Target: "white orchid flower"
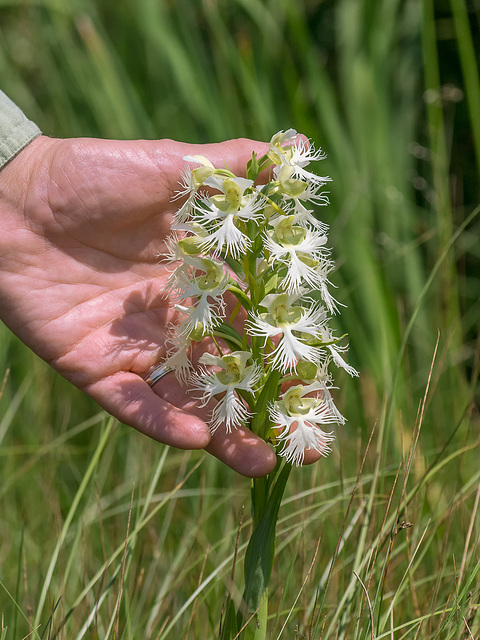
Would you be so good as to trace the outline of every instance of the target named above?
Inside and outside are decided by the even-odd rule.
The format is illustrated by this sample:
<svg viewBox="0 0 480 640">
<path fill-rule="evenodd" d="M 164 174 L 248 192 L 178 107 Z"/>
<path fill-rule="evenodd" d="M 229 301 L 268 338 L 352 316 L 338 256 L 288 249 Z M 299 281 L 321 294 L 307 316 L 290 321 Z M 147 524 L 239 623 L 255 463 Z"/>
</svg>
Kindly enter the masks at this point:
<svg viewBox="0 0 480 640">
<path fill-rule="evenodd" d="M 341 355 L 341 354 L 348 350 L 348 345 L 342 346 L 335 343 L 335 338 L 327 325 L 323 325 L 320 332 L 322 341 L 326 343 L 334 343 L 332 344 L 328 344 L 326 348 L 329 350 L 331 359 L 337 367 L 342 368 L 352 377 L 359 376 L 359 372 L 352 366 L 347 363 Z"/>
<path fill-rule="evenodd" d="M 165 367 L 173 369 L 176 377 L 182 385 L 186 385 L 192 374 L 193 370 L 193 365 L 191 361 L 189 353 L 192 341 L 188 332 L 179 325 L 172 325 L 167 335 L 165 343 L 167 351 L 167 356 L 164 363 Z"/>
<path fill-rule="evenodd" d="M 330 404 L 324 396 L 324 389 L 319 381 L 306 386 L 300 385 L 291 387 L 276 401 L 269 406 L 269 415 L 276 428 L 282 430 L 276 438 L 284 444 L 279 454 L 285 457 L 287 461 L 298 465 L 302 464 L 304 457 L 304 451 L 308 449 L 315 450 L 322 455 L 327 455 L 330 450 L 329 444 L 334 438 L 333 434 L 324 432 L 319 425 L 338 423 L 338 416 L 333 412 Z M 309 393 L 322 391 L 320 396 L 308 397 Z"/>
<path fill-rule="evenodd" d="M 322 355 L 321 348 L 308 344 L 308 338 L 318 338 L 327 318 L 325 309 L 309 298 L 310 308 L 292 305 L 298 300 L 299 294 L 268 294 L 259 305 L 267 308 L 267 313 L 251 313 L 250 318 L 246 323 L 247 332 L 252 336 L 263 337 L 266 343 L 269 338 L 279 338 L 278 344 L 269 356 L 271 363 L 274 368 L 286 373 L 291 369 L 295 369 L 297 362 L 303 360 L 317 364 L 321 363 Z"/>
<path fill-rule="evenodd" d="M 201 392 L 201 406 L 205 406 L 215 396 L 222 395 L 212 412 L 210 424 L 211 431 L 214 432 L 221 424 L 225 424 L 226 433 L 248 421 L 251 415 L 245 404 L 238 394 L 238 390 L 243 390 L 247 392 L 252 392 L 262 373 L 261 369 L 256 363 L 246 367 L 247 362 L 252 356 L 251 352 L 236 351 L 220 357 L 205 353 L 200 359 L 199 363 L 220 368 L 220 371 L 211 373 L 205 368 L 201 369 L 199 373 L 194 373 L 191 378 L 191 382 L 193 389 Z"/>
<path fill-rule="evenodd" d="M 289 179 L 279 184 L 277 191 L 282 196 L 282 207 L 285 211 L 294 216 L 294 223 L 306 227 L 310 226 L 316 230 L 325 234 L 328 230 L 328 225 L 317 218 L 313 214 L 314 209 L 308 209 L 304 203 L 310 203 L 317 207 L 322 206 L 326 206 L 330 203 L 327 194 L 319 189 L 324 185 Z"/>
<path fill-rule="evenodd" d="M 276 165 L 273 170 L 274 177 L 281 182 L 293 178 L 301 180 L 317 185 L 330 181 L 330 177 L 321 177 L 305 169 L 308 164 L 325 158 L 325 154 L 320 150 L 316 151 L 311 143 L 297 136 L 297 132 L 292 128 L 285 132 L 281 131 L 270 140 L 268 156 Z"/>
<path fill-rule="evenodd" d="M 254 182 L 243 178 L 213 175 L 206 179 L 204 184 L 214 188 L 221 192 L 212 196 L 198 199 L 194 206 L 192 215 L 194 219 L 203 229 L 206 237 L 200 243 L 201 250 L 206 252 L 211 251 L 219 252 L 224 250 L 226 255 L 230 255 L 237 258 L 251 248 L 251 241 L 247 234 L 241 229 L 243 223 L 253 220 L 257 222 L 264 217 L 262 210 L 266 203 L 265 198 L 256 191 L 251 191 Z"/>
<path fill-rule="evenodd" d="M 183 158 L 186 162 L 190 162 L 200 164 L 201 166 L 193 170 L 188 166 L 181 172 L 181 179 L 179 182 L 180 188 L 176 191 L 172 200 L 174 201 L 182 198 L 186 198 L 185 202 L 177 211 L 174 218 L 176 222 L 181 223 L 187 221 L 192 213 L 194 205 L 198 197 L 198 190 L 204 183 L 205 179 L 212 175 L 215 170 L 214 166 L 208 159 L 200 155 L 195 156 L 186 156 Z"/>
<path fill-rule="evenodd" d="M 174 272 L 173 294 L 179 303 L 183 303 L 192 298 L 196 298 L 195 302 L 188 306 L 177 303 L 176 307 L 183 315 L 182 322 L 186 332 L 197 330 L 199 324 L 206 333 L 211 332 L 221 321 L 224 316 L 225 306 L 223 296 L 229 285 L 230 278 L 223 262 L 213 258 L 197 258 L 189 256 L 187 263 L 189 267 L 188 271 L 180 270 Z"/>
<path fill-rule="evenodd" d="M 313 289 L 320 289 L 327 298 L 326 304 L 330 309 L 334 306 L 326 288 L 326 274 L 333 266 L 329 268 L 329 262 L 325 259 L 329 252 L 325 247 L 327 236 L 323 233 L 293 224 L 294 216 L 287 216 L 278 218 L 271 222 L 272 229 L 264 233 L 264 244 L 270 255 L 269 262 L 273 264 L 278 263 L 287 267 L 287 272 L 282 284 L 288 293 L 298 293 L 303 284 L 307 284 Z"/>
</svg>

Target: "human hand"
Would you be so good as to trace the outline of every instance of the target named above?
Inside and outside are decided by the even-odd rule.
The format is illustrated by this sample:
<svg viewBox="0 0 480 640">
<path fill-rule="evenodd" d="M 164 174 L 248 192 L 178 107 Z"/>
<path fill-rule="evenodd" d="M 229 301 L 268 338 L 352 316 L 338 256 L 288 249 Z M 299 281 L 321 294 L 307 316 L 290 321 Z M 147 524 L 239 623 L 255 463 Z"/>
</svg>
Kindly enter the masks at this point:
<svg viewBox="0 0 480 640">
<path fill-rule="evenodd" d="M 157 259 L 164 250 L 176 204 L 172 204 L 186 155 L 204 154 L 217 166 L 227 165 L 235 172 L 241 172 L 254 150 L 262 156 L 268 145 L 248 140 L 236 140 L 210 145 L 192 145 L 170 141 L 110 141 L 91 139 L 56 140 L 41 136 L 32 142 L 0 172 L 0 220 L 3 231 L 0 240 L 0 315 L 4 322 L 35 352 L 72 383 L 84 391 L 115 417 L 160 442 L 184 449 L 204 448 L 239 473 L 253 477 L 265 475 L 273 469 L 277 458 L 270 447 L 245 427 L 226 434 L 219 429 L 212 437 L 206 423 L 208 409 L 201 408 L 170 373 L 151 388 L 142 377 L 165 357 L 166 327 L 176 312 L 164 292 L 168 271 Z M 316 459 L 315 452 L 307 452 L 305 463 Z"/>
<path fill-rule="evenodd" d="M 171 203 L 186 154 L 202 153 L 220 166 L 226 161 L 235 169 L 245 165 L 253 150 L 264 152 L 265 145 L 245 140 L 198 146 L 168 141 L 121 142 L 83 139 L 75 140 L 55 140 L 41 136 L 31 143 L 0 172 L 0 216 L 2 231 L 0 242 L 0 309 L 2 319 L 29 347 L 75 385 L 86 392 L 115 417 L 157 440 L 179 448 L 205 448 L 242 474 L 254 476 L 267 474 L 275 465 L 275 456 L 270 447 L 247 430 L 211 437 L 202 412 L 170 373 L 151 389 L 141 377 L 164 357 L 165 328 L 174 312 L 163 292 L 168 273 L 157 261 L 170 229 L 173 207 Z"/>
</svg>

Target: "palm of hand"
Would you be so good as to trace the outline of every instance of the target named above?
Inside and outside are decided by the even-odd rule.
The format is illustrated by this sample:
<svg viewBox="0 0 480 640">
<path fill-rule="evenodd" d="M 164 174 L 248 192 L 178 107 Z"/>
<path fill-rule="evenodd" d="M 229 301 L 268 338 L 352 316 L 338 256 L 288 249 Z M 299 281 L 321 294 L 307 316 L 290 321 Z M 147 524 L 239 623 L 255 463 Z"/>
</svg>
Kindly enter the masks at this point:
<svg viewBox="0 0 480 640">
<path fill-rule="evenodd" d="M 37 282 L 34 296 L 24 296 L 25 304 L 35 313 L 24 315 L 35 323 L 27 329 L 41 338 L 31 346 L 53 366 L 77 385 L 89 391 L 99 381 L 120 371 L 146 372 L 161 358 L 164 328 L 171 314 L 167 300 L 162 295 L 167 275 L 157 260 L 170 225 L 168 210 L 171 188 L 157 186 L 158 196 L 153 187 L 155 175 L 159 186 L 159 170 L 145 153 L 122 153 L 122 143 L 96 141 L 58 142 L 52 150 L 46 180 L 43 167 L 38 168 L 27 193 L 25 209 L 36 207 L 35 223 L 31 225 L 31 245 L 37 247 L 29 275 Z M 144 186 L 151 182 L 152 192 L 146 194 Z M 26 294 L 30 285 L 25 279 Z"/>
<path fill-rule="evenodd" d="M 254 476 L 268 473 L 276 461 L 270 447 L 247 431 L 239 430 L 227 436 L 217 433 L 211 440 L 205 423 L 206 409 L 200 409 L 170 373 L 152 390 L 140 377 L 163 358 L 165 330 L 175 311 L 163 293 L 168 272 L 158 261 L 171 225 L 172 202 L 185 155 L 200 152 L 221 165 L 225 158 L 231 167 L 244 166 L 255 145 L 248 140 L 204 146 L 195 151 L 191 146 L 173 142 L 55 141 L 40 137 L 2 171 L 0 195 L 8 193 L 7 206 L 13 215 L 24 219 L 20 244 L 14 230 L 7 232 L 4 259 L 6 266 L 0 277 L 4 319 L 29 346 L 63 375 L 94 398 L 113 415 L 157 440 L 182 448 L 205 448 L 241 473 Z"/>
</svg>

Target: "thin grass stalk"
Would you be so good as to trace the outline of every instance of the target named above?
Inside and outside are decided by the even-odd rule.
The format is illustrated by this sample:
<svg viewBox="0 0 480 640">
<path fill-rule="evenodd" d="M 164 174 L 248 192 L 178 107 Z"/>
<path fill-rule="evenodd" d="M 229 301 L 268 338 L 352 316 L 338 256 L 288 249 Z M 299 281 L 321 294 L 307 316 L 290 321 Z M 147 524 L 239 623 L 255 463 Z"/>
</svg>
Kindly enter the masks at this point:
<svg viewBox="0 0 480 640">
<path fill-rule="evenodd" d="M 317 556 L 321 540 L 319 536 L 317 543 L 309 568 L 293 603 L 289 610 L 281 629 L 277 637 L 277 640 L 281 639 L 282 634 L 286 627 L 290 617 L 292 614 L 303 591 L 313 569 Z"/>
<path fill-rule="evenodd" d="M 78 556 L 81 551 L 79 551 L 84 543 L 85 523 L 83 518 L 80 527 L 80 517 L 78 520 L 78 526 L 76 526 L 76 530 L 70 545 L 68 557 L 65 564 L 65 568 L 62 574 L 60 582 L 60 593 L 65 594 L 69 583 L 72 582 L 76 571 L 78 571 Z"/>
<path fill-rule="evenodd" d="M 402 464 L 400 464 L 397 470 L 389 496 L 384 516 L 377 538 L 377 542 L 370 564 L 370 571 L 367 584 L 364 590 L 368 595 L 368 589 L 372 580 L 377 558 L 380 548 L 384 529 L 390 507 L 395 491 Z M 379 599 L 379 592 L 383 594 L 388 566 L 396 531 L 394 530 L 391 534 L 390 543 L 383 567 L 382 567 L 378 582 L 378 586 L 373 605 L 374 609 Z M 358 630 L 360 631 L 366 604 L 368 603 L 373 615 L 373 612 L 369 598 L 365 598 L 363 601 L 358 621 Z M 371 627 L 372 634 L 375 625 Z M 379 605 L 379 617 L 381 607 Z M 362 582 L 362 589 L 364 586 Z"/>
<path fill-rule="evenodd" d="M 107 443 L 115 421 L 112 417 L 107 422 L 105 426 L 104 431 L 100 439 L 93 456 L 73 500 L 53 552 L 42 587 L 33 626 L 36 628 L 39 626 L 47 594 L 60 552 L 80 502 L 100 459 L 102 453 Z"/>
<path fill-rule="evenodd" d="M 288 544 L 293 544 L 295 541 L 295 549 L 291 556 L 291 561 L 289 564 L 287 574 L 283 583 L 282 595 L 278 606 L 274 615 L 272 614 L 272 620 L 271 629 L 278 629 L 280 625 L 280 617 L 283 611 L 288 609 L 287 593 L 289 593 L 291 585 L 295 589 L 296 582 L 295 578 L 297 573 L 296 560 L 299 556 L 301 547 L 304 541 L 305 531 L 305 524 L 300 531 L 297 527 L 293 530 L 293 535 L 288 537 Z M 282 553 L 282 549 L 277 544 L 277 557 Z M 286 615 L 289 617 L 293 611 L 294 607 L 292 607 L 290 612 Z M 277 529 L 279 528 L 280 520 L 277 525 Z M 319 545 L 319 541 L 317 541 L 317 546 Z"/>
<path fill-rule="evenodd" d="M 413 562 L 421 545 L 429 527 L 429 525 L 427 524 L 415 549 L 412 557 L 409 561 L 404 573 L 397 588 L 396 589 L 388 609 L 384 614 L 382 619 L 377 626 L 377 636 L 383 631 L 393 611 L 394 606 L 398 597 L 407 581 L 410 569 L 413 565 Z"/>
<path fill-rule="evenodd" d="M 83 624 L 75 638 L 75 640 L 82 640 L 90 629 L 92 624 L 95 620 L 105 600 L 109 594 L 112 588 L 117 576 L 121 569 L 121 565 L 119 564 L 114 571 L 112 577 L 107 586 L 98 599 L 95 603 L 95 606 L 90 613 Z"/>
<path fill-rule="evenodd" d="M 168 623 L 162 630 L 158 636 L 158 640 L 167 640 L 177 623 L 188 609 L 196 600 L 201 593 L 205 591 L 206 587 L 211 585 L 214 580 L 219 577 L 226 568 L 230 566 L 234 556 L 233 551 L 231 555 L 224 559 L 209 575 L 204 578 L 199 586 L 195 590 L 186 600 Z M 247 545 L 243 543 L 238 550 L 240 553 L 244 551 Z"/>
<path fill-rule="evenodd" d="M 0 446 L 9 429 L 12 423 L 20 405 L 30 388 L 32 383 L 32 376 L 26 376 L 22 382 L 8 408 L 0 422 Z"/>
<path fill-rule="evenodd" d="M 354 513 L 348 525 L 343 532 L 337 555 L 341 553 L 352 534 L 355 530 L 355 528 L 360 518 L 364 514 L 367 501 L 368 500 L 364 498 L 358 508 Z M 335 557 L 332 557 L 324 571 L 318 583 L 317 593 L 310 603 L 308 609 L 309 615 L 314 609 L 314 600 L 316 601 L 318 597 L 318 592 L 325 589 Z"/>
<path fill-rule="evenodd" d="M 29 635 L 38 639 L 41 640 L 41 636 L 38 632 L 39 626 L 35 628 L 30 622 L 28 618 L 21 607 L 2 580 L 0 580 L 0 588 L 5 592 L 7 596 L 12 602 L 14 604 L 15 610 L 19 612 L 24 619 L 30 631 Z M 3 625 L 3 618 L 2 623 Z"/>
<path fill-rule="evenodd" d="M 472 32 L 469 21 L 469 17 L 465 0 L 450 0 L 457 39 L 458 48 L 464 83 L 466 97 L 470 115 L 470 123 L 472 130 L 472 134 L 478 174 L 480 179 L 480 121 L 479 117 L 480 109 L 480 78 Z"/>
<path fill-rule="evenodd" d="M 130 528 L 135 488 L 133 484 L 132 489 L 130 507 L 128 514 L 127 527 L 126 531 L 124 551 L 121 565 L 122 567 L 119 586 L 119 591 L 115 608 L 114 614 L 111 619 L 111 625 L 107 633 L 107 638 L 110 634 L 109 631 L 113 629 L 113 640 L 117 638 L 119 633 L 120 611 L 121 604 L 124 591 L 125 579 L 127 571 L 127 562 L 128 540 Z"/>
<path fill-rule="evenodd" d="M 474 581 L 477 575 L 480 571 L 480 559 L 476 564 L 473 570 L 459 594 L 455 597 L 456 603 L 450 610 L 450 612 L 448 616 L 442 625 L 439 631 L 443 631 L 447 625 L 450 625 L 453 621 L 453 619 L 458 609 L 458 605 L 462 605 L 466 603 L 469 597 L 468 595 Z M 453 638 L 453 635 L 448 636 Z"/>
<path fill-rule="evenodd" d="M 22 560 L 24 549 L 24 528 L 22 528 L 20 541 L 18 558 L 17 575 L 15 592 L 14 599 L 15 602 L 19 602 L 20 584 L 21 580 L 22 566 Z M 14 618 L 13 625 L 13 637 L 15 638 L 17 634 L 17 626 L 18 612 L 18 608 L 15 608 Z"/>
<path fill-rule="evenodd" d="M 427 481 L 437 474 L 450 462 L 462 455 L 468 449 L 472 449 L 478 447 L 477 442 L 473 445 L 468 445 L 455 452 L 448 456 L 443 460 L 437 459 L 436 463 L 433 465 L 405 497 L 405 503 L 409 505 L 420 488 L 425 485 Z M 354 576 L 345 590 L 343 596 L 339 602 L 327 632 L 326 637 L 330 637 L 329 634 L 335 633 L 335 625 L 343 610 L 348 597 L 351 592 L 354 588 L 353 584 L 355 580 Z M 397 513 L 390 515 L 385 525 L 386 528 L 391 528 L 398 517 Z M 362 571 L 370 559 L 367 553 L 363 560 L 359 565 L 358 572 Z M 320 608 L 312 632 L 316 633 L 322 608 Z M 377 534 L 371 542 L 372 548 L 379 544 L 379 535 Z M 476 486 L 479 473 L 467 484 Z M 328 587 L 327 583 L 323 596 L 323 600 L 325 600 Z"/>
<path fill-rule="evenodd" d="M 345 530 L 348 516 L 354 499 L 366 459 L 373 436 L 374 430 L 372 430 L 369 440 L 367 444 L 359 471 L 357 475 L 357 479 L 353 490 L 350 499 L 335 550 L 330 566 L 327 579 L 325 584 L 319 606 L 315 608 L 312 617 L 315 621 L 312 627 L 313 629 L 313 633 L 316 634 L 325 603 L 329 584 L 332 576 L 335 564 L 342 542 L 344 530 Z M 332 622 L 330 627 L 333 627 L 334 622 Z M 345 598 L 345 596 L 343 596 L 342 603 Z M 327 637 L 329 632 L 331 631 L 327 631 Z M 319 589 L 317 589 L 318 594 Z"/>
<path fill-rule="evenodd" d="M 447 147 L 441 92 L 434 6 L 433 0 L 423 0 L 423 32 L 422 37 L 426 99 L 426 109 L 432 159 L 432 174 L 434 194 L 434 205 L 437 222 L 438 245 L 439 253 L 443 252 L 453 234 L 453 216 L 449 183 L 449 155 Z M 439 272 L 440 307 L 443 327 L 447 333 L 452 332 L 452 352 L 457 354 L 461 347 L 461 328 L 458 289 L 454 256 L 447 257 Z M 457 372 L 453 369 L 449 374 L 454 398 L 461 396 L 462 384 Z M 458 408 L 458 402 L 453 402 L 454 413 Z M 445 407 L 445 411 L 451 411 L 450 407 Z"/>
<path fill-rule="evenodd" d="M 390 393 L 387 405 L 387 415 L 390 420 L 393 410 L 392 394 L 397 382 L 397 373 L 400 369 L 400 365 L 405 353 L 407 342 L 427 293 L 431 286 L 437 274 L 446 260 L 450 252 L 461 235 L 464 231 L 473 221 L 480 212 L 480 204 L 463 222 L 452 235 L 443 249 L 433 267 L 416 303 L 404 332 L 397 358 L 397 362 L 393 372 L 393 378 L 390 387 Z"/>
<path fill-rule="evenodd" d="M 463 577 L 466 564 L 467 560 L 467 554 L 475 521 L 480 500 L 480 484 L 479 484 L 476 495 L 474 505 L 472 511 L 469 525 L 466 537 L 464 551 L 461 562 L 459 573 L 459 577 L 458 581 L 461 585 Z M 476 543 L 478 545 L 478 539 Z"/>
<path fill-rule="evenodd" d="M 194 540 L 198 534 L 196 528 L 187 528 L 182 534 L 179 546 L 179 550 L 168 569 L 163 577 L 161 586 L 157 587 L 157 594 L 145 626 L 147 635 L 153 633 L 154 626 L 164 599 L 168 594 L 170 590 L 174 588 L 176 571 L 182 566 Z M 173 495 L 169 501 L 159 534 L 159 538 L 157 548 L 160 555 L 166 543 L 169 528 L 171 527 L 177 501 L 177 496 Z M 185 474 L 185 469 L 181 467 L 177 475 L 177 482 L 182 483 L 181 479 Z M 191 572 L 193 567 L 187 567 L 184 574 L 188 575 Z"/>
<path fill-rule="evenodd" d="M 159 504 L 147 515 L 139 522 L 135 526 L 135 527 L 129 535 L 126 542 L 129 542 L 135 538 L 138 534 L 157 514 L 169 501 L 188 479 L 193 474 L 203 461 L 202 457 L 189 471 L 179 484 L 177 484 Z M 84 598 L 103 575 L 107 568 L 111 566 L 115 559 L 121 555 L 124 550 L 125 542 L 118 546 L 106 561 L 102 565 L 95 575 L 94 575 L 75 600 L 67 614 L 67 618 L 70 616 Z"/>
<path fill-rule="evenodd" d="M 380 625 L 381 608 L 388 566 L 395 538 L 398 532 L 398 524 L 402 505 L 402 501 L 405 497 L 407 484 L 409 477 L 423 421 L 426 403 L 432 377 L 433 367 L 436 357 L 438 346 L 438 338 L 433 355 L 429 375 L 419 413 L 414 431 L 412 435 L 408 457 L 404 474 L 403 482 L 396 515 L 394 523 L 394 527 L 391 532 L 389 549 L 386 557 L 374 602 L 374 606 L 378 606 L 378 613 L 376 629 L 377 633 L 381 630 Z M 380 540 L 390 504 L 390 500 L 394 493 L 397 477 L 395 480 L 385 515 L 379 535 Z M 373 572 L 374 561 L 372 564 L 372 572 L 370 576 L 369 583 Z M 385 621 L 387 616 L 384 616 Z"/>
</svg>

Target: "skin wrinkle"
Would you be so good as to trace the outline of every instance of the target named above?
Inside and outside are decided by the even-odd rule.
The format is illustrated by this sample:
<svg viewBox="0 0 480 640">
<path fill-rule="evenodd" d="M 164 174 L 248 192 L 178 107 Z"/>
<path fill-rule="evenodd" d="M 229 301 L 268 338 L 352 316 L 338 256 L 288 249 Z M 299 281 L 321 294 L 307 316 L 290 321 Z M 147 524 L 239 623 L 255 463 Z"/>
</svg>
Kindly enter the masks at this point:
<svg viewBox="0 0 480 640">
<path fill-rule="evenodd" d="M 98 264 L 105 262 L 105 256 L 115 259 L 118 263 L 118 271 L 123 271 L 138 275 L 139 280 L 143 278 L 141 273 L 136 273 L 140 266 L 140 264 L 131 260 L 126 260 L 102 249 L 97 249 Z M 74 263 L 83 264 L 79 256 L 82 251 L 87 254 L 92 252 L 92 248 L 83 243 L 79 242 L 71 233 L 67 232 L 67 237 L 71 237 L 75 244 L 68 248 L 65 246 L 63 251 Z M 40 237 L 48 243 L 49 247 L 44 249 L 41 253 L 46 253 L 51 249 L 57 249 L 49 235 L 44 235 Z M 91 274 L 84 282 L 92 281 L 96 274 Z M 68 281 L 64 278 L 64 284 L 68 284 L 71 282 L 77 282 L 77 277 L 73 280 Z M 64 265 L 62 265 L 62 274 L 70 273 L 65 270 Z M 102 274 L 102 269 L 96 268 L 97 273 Z M 29 252 L 24 255 L 30 255 Z M 45 232 L 44 227 L 41 229 Z M 59 277 L 55 274 L 57 278 Z"/>
<path fill-rule="evenodd" d="M 95 326 L 78 340 L 69 344 L 69 349 L 73 350 L 77 347 L 89 337 L 93 335 L 97 332 L 100 332 L 112 324 L 111 318 L 109 318 L 100 324 L 96 323 Z M 82 311 L 81 306 L 93 301 L 106 295 L 104 291 L 102 293 L 85 300 L 78 305 L 79 308 L 74 311 L 78 312 L 74 315 L 81 315 Z M 59 314 L 56 318 L 52 319 L 51 324 L 55 324 L 68 316 L 71 311 L 70 309 L 64 313 Z M 137 313 L 144 315 L 146 311 L 139 309 Z M 112 293 L 116 295 L 118 291 L 112 291 Z M 128 317 L 131 317 L 131 312 Z"/>
<path fill-rule="evenodd" d="M 90 338 L 97 345 L 102 342 L 102 333 L 110 326 L 108 339 L 103 340 L 107 356 L 112 350 L 110 343 L 115 336 L 128 335 L 128 328 L 136 324 L 136 316 L 141 317 L 144 324 L 148 316 L 156 318 L 151 322 L 152 332 L 152 338 L 147 340 L 146 338 L 138 338 L 130 345 L 123 343 L 123 348 L 131 348 L 142 349 L 130 365 L 129 369 L 143 375 L 153 364 L 150 355 L 154 353 L 158 354 L 160 348 L 165 350 L 163 345 L 155 346 L 154 335 L 158 333 L 158 327 L 165 326 L 168 321 L 166 310 L 166 301 L 162 298 L 161 307 L 144 309 L 145 300 L 148 295 L 148 290 L 142 298 L 142 290 L 131 291 L 128 299 L 128 311 L 125 303 L 122 305 L 126 316 L 119 315 L 117 319 L 112 322 L 111 318 L 100 324 L 96 323 L 88 332 L 77 340 L 69 343 L 67 353 L 56 355 L 52 360 L 60 370 L 72 370 L 69 360 L 75 352 L 84 348 L 84 343 L 88 343 Z M 103 292 L 99 296 L 95 296 L 82 304 L 85 305 L 107 294 Z M 111 292 L 120 302 L 122 297 L 117 290 Z M 78 315 L 82 314 L 82 305 L 78 306 Z M 69 312 L 56 318 L 61 322 L 61 318 L 66 316 Z M 145 325 L 143 335 L 149 335 Z M 114 325 L 117 329 L 114 334 L 112 333 Z M 98 354 L 96 349 L 93 354 L 95 358 Z M 126 329 L 118 330 L 123 324 Z M 144 352 L 149 352 L 146 358 Z M 72 320 L 76 324 L 76 317 Z M 102 350 L 102 357 L 106 357 Z M 157 354 L 155 361 L 159 359 Z M 139 294 L 136 298 L 132 296 Z"/>
<path fill-rule="evenodd" d="M 29 225 L 41 225 L 43 219 L 48 220 L 51 214 L 51 209 L 48 197 L 48 190 L 47 186 L 53 172 L 55 157 L 55 148 L 59 141 L 53 140 L 48 154 L 44 153 L 39 157 L 35 157 L 32 163 L 31 154 L 29 155 L 28 172 L 27 178 L 23 184 L 23 199 L 19 202 L 20 208 L 24 215 L 24 221 Z M 29 151 L 31 144 L 26 148 Z"/>
<path fill-rule="evenodd" d="M 95 325 L 91 327 L 87 334 L 76 340 L 67 344 L 63 353 L 44 354 L 46 360 L 51 364 L 56 363 L 58 367 L 63 369 L 62 364 L 62 359 L 65 355 L 65 351 L 75 351 L 84 342 L 90 337 L 100 333 L 111 324 L 111 318 L 107 318 L 104 322 L 98 324 L 98 320 Z M 37 327 L 37 331 L 42 332 L 50 331 L 54 335 L 58 333 L 58 324 L 64 324 L 61 319 L 65 319 L 71 312 L 70 306 L 66 311 L 62 311 L 53 317 L 46 323 Z M 82 306 L 86 305 L 94 300 L 110 294 L 114 295 L 120 302 L 122 298 L 121 294 L 121 290 L 112 290 L 108 292 L 103 291 L 99 294 L 88 297 L 78 303 L 75 315 L 80 317 L 82 313 Z M 127 285 L 124 289 L 130 289 L 131 285 Z M 140 306 L 137 313 L 141 312 Z M 34 286 L 38 290 L 38 284 Z M 51 285 L 47 288 L 51 288 L 55 285 Z M 76 324 L 76 319 L 73 320 L 74 324 Z M 73 324 L 69 320 L 68 324 Z"/>
</svg>

